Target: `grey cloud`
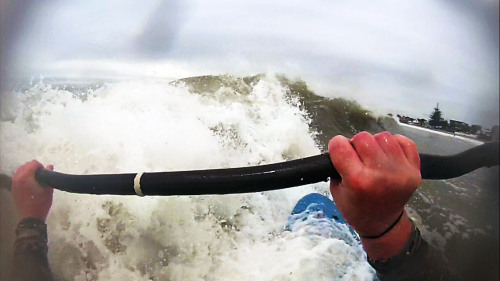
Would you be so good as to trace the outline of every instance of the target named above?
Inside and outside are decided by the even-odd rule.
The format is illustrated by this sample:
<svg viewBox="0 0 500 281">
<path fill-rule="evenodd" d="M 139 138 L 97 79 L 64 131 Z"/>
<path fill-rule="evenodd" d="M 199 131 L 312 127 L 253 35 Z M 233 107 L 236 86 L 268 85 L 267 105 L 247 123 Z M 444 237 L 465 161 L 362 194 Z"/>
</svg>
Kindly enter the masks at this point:
<svg viewBox="0 0 500 281">
<path fill-rule="evenodd" d="M 180 27 L 183 15 L 182 4 L 177 1 L 162 1 L 154 10 L 154 11 L 145 22 L 145 24 L 140 33 L 135 39 L 133 43 L 136 53 L 142 57 L 153 58 L 166 58 L 175 41 L 176 36 Z"/>
<path fill-rule="evenodd" d="M 484 1 L 476 6 L 475 1 L 461 0 L 458 5 L 451 1 L 371 1 L 273 1 L 186 1 L 79 0 L 48 2 L 37 5 L 26 24 L 29 28 L 16 48 L 16 57 L 20 62 L 31 65 L 34 74 L 57 62 L 81 59 L 87 60 L 114 59 L 118 61 L 152 62 L 159 63 L 170 60 L 197 66 L 203 65 L 208 72 L 248 74 L 259 72 L 276 71 L 296 76 L 309 77 L 331 84 L 332 89 L 356 89 L 357 93 L 349 93 L 370 105 L 377 103 L 394 108 L 408 108 L 414 111 L 407 114 L 427 114 L 427 107 L 431 108 L 440 100 L 466 100 L 466 104 L 458 102 L 456 107 L 451 106 L 449 114 L 458 119 L 466 113 L 468 105 L 480 108 L 486 100 L 498 97 L 498 40 L 490 40 L 498 31 L 487 26 L 498 20 L 498 10 L 484 8 L 493 6 L 498 7 L 498 2 Z M 485 12 L 489 15 L 478 25 L 478 20 Z M 417 103 L 423 110 L 404 103 Z M 491 111 L 499 113 L 490 103 Z"/>
</svg>

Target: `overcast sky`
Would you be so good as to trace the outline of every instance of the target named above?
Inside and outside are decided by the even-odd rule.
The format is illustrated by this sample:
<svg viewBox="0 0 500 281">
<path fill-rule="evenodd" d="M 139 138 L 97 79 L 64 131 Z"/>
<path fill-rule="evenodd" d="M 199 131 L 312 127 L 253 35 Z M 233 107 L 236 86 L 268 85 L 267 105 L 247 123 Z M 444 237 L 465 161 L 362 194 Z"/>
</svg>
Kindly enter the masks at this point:
<svg viewBox="0 0 500 281">
<path fill-rule="evenodd" d="M 248 75 L 265 72 L 278 72 L 305 79 L 322 95 L 351 97 L 377 113 L 393 112 L 427 118 L 435 104 L 439 103 L 446 119 L 455 119 L 487 126 L 498 124 L 499 85 L 498 44 L 498 0 L 406 0 L 369 1 L 351 0 L 323 1 L 232 1 L 226 0 L 204 1 L 133 1 L 129 0 L 21 1 L 2 1 L 2 71 L 12 73 L 16 69 L 18 75 L 73 76 L 108 77 L 130 75 L 170 77 L 222 73 Z"/>
</svg>

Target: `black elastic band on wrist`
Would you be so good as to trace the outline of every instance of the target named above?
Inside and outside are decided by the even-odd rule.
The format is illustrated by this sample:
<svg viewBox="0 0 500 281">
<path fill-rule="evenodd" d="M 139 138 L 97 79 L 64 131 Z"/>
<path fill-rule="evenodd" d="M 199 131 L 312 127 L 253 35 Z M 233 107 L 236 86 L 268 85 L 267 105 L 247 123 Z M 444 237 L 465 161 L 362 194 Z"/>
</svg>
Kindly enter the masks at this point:
<svg viewBox="0 0 500 281">
<path fill-rule="evenodd" d="M 422 240 L 420 232 L 412 220 L 410 219 L 412 226 L 412 231 L 409 239 L 402 250 L 396 255 L 385 260 L 374 260 L 367 256 L 368 263 L 380 273 L 385 274 L 393 269 L 398 268 L 404 263 L 408 261 L 411 256 L 415 255 L 417 250 L 421 247 Z"/>
<path fill-rule="evenodd" d="M 391 230 L 395 227 L 400 220 L 403 215 L 404 211 L 404 208 L 403 210 L 394 223 L 389 226 L 385 231 L 378 235 L 370 236 L 368 236 L 360 235 L 361 238 L 368 239 L 376 239 L 381 237 L 388 233 Z"/>
</svg>

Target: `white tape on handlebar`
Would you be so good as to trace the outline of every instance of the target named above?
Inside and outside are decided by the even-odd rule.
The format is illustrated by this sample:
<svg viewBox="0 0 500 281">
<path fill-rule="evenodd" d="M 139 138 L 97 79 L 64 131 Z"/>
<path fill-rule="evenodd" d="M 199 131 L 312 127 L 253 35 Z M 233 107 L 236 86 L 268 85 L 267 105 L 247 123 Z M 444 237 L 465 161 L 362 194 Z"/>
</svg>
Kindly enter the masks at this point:
<svg viewBox="0 0 500 281">
<path fill-rule="evenodd" d="M 134 179 L 134 189 L 137 195 L 140 196 L 145 196 L 142 192 L 140 185 L 140 181 L 143 174 L 143 172 L 141 172 L 136 175 Z"/>
</svg>

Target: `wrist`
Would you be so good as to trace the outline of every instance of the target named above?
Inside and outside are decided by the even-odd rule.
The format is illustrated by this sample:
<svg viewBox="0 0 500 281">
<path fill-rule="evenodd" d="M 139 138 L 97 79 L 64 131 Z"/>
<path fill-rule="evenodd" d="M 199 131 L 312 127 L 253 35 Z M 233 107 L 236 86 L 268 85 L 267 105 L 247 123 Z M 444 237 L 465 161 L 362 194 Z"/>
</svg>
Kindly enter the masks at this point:
<svg viewBox="0 0 500 281">
<path fill-rule="evenodd" d="M 370 259 L 375 260 L 385 260 L 391 257 L 395 256 L 403 249 L 410 238 L 410 235 L 412 231 L 413 225 L 412 221 L 409 218 L 405 209 L 402 215 L 398 222 L 387 232 L 383 235 L 375 239 L 371 238 L 366 238 L 360 237 L 364 248 L 366 252 Z"/>
<path fill-rule="evenodd" d="M 45 223 L 47 215 L 45 215 L 33 212 L 20 212 L 19 217 L 19 222 L 20 222 L 27 219 L 34 219 L 39 220 Z"/>
<path fill-rule="evenodd" d="M 382 232 L 379 232 L 379 234 L 373 235 L 364 235 L 360 233 L 358 233 L 361 238 L 368 239 L 376 239 L 381 237 L 385 235 L 391 231 L 400 221 L 405 211 L 404 208 L 393 222 L 392 224 L 385 228 L 386 229 Z"/>
<path fill-rule="evenodd" d="M 361 213 L 357 214 L 357 216 L 352 218 L 348 217 L 353 221 L 352 223 L 346 219 L 351 225 L 360 237 L 374 238 L 385 235 L 385 233 L 391 230 L 401 219 L 404 212 L 404 206 L 400 207 L 389 214 L 385 210 L 382 212 L 376 212 L 379 210 L 373 210 L 369 211 L 365 210 Z M 372 210 L 375 207 L 371 207 Z"/>
<path fill-rule="evenodd" d="M 37 218 L 28 217 L 30 218 L 25 218 L 20 221 L 17 226 L 15 231 L 17 239 L 22 239 L 32 237 L 38 237 L 43 239 L 46 243 L 47 237 L 47 226 L 44 222 Z"/>
</svg>

